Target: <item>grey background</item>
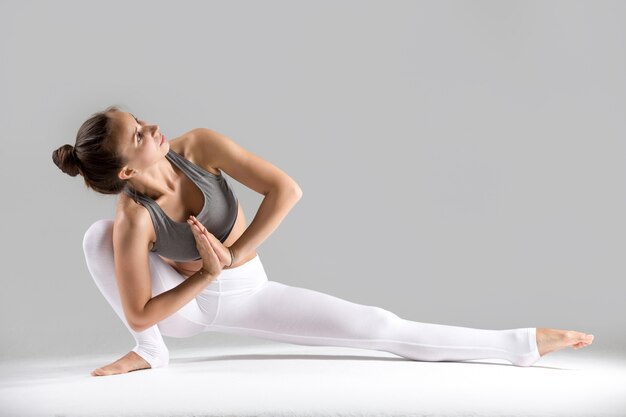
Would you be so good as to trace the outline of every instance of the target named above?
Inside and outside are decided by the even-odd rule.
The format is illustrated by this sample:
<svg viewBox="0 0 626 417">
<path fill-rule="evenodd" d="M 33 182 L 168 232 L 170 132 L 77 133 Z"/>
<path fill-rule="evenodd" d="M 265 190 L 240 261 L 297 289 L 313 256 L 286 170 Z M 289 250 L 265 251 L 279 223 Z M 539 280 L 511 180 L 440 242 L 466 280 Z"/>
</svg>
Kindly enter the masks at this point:
<svg viewBox="0 0 626 417">
<path fill-rule="evenodd" d="M 625 225 L 626 3 L 614 1 L 410 1 L 250 1 L 246 2 L 2 1 L 0 6 L 0 108 L 3 139 L 2 248 L 2 290 L 0 294 L 0 359 L 111 352 L 112 359 L 129 351 L 135 343 L 92 281 L 83 258 L 81 240 L 88 226 L 99 218 L 113 218 L 116 197 L 100 195 L 86 188 L 81 177 L 70 178 L 52 163 L 51 151 L 66 143 L 74 144 L 78 127 L 92 113 L 114 103 L 158 125 L 169 139 L 199 126 L 217 130 L 288 173 L 301 186 L 304 196 L 258 250 L 269 279 L 324 292 L 359 303 L 380 306 L 410 320 L 483 328 L 550 327 L 595 333 L 594 347 L 578 352 L 625 352 Z M 208 332 L 188 339 L 165 338 L 170 349 L 222 343 L 252 343 L 260 340 Z M 250 223 L 263 197 L 231 179 Z"/>
</svg>

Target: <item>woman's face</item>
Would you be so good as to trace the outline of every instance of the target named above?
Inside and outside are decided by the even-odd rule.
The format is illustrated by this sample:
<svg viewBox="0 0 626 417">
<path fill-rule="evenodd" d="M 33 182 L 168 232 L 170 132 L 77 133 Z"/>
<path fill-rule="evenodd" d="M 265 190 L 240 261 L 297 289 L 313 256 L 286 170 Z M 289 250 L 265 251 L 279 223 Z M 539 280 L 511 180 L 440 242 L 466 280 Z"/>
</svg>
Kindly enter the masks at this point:
<svg viewBox="0 0 626 417">
<path fill-rule="evenodd" d="M 117 149 L 127 160 L 127 164 L 122 171 L 121 175 L 126 179 L 134 175 L 133 169 L 141 173 L 156 163 L 164 157 L 169 150 L 169 143 L 161 133 L 158 125 L 151 125 L 127 112 L 117 111 L 109 114 L 113 124 L 113 133 L 116 140 Z"/>
</svg>

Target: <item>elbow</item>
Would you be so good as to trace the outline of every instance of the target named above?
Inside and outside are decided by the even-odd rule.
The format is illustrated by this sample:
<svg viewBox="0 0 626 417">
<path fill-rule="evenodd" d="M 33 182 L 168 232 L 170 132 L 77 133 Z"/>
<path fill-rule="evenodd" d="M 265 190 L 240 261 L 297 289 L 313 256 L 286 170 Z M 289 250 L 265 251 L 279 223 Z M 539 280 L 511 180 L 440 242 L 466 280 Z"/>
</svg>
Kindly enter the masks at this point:
<svg viewBox="0 0 626 417">
<path fill-rule="evenodd" d="M 292 178 L 290 182 L 289 188 L 294 195 L 296 196 L 298 200 L 302 197 L 302 191 L 298 184 L 297 184 Z"/>
<path fill-rule="evenodd" d="M 302 196 L 302 190 L 295 181 L 291 180 L 291 181 L 283 183 L 272 188 L 270 192 L 272 193 L 276 193 L 280 195 L 287 196 L 296 200 L 299 200 Z M 268 196 L 269 192 L 264 195 Z"/>
<path fill-rule="evenodd" d="M 294 190 L 294 192 L 297 198 L 297 200 L 299 200 L 301 199 L 303 194 L 301 189 L 296 183 Z"/>
</svg>

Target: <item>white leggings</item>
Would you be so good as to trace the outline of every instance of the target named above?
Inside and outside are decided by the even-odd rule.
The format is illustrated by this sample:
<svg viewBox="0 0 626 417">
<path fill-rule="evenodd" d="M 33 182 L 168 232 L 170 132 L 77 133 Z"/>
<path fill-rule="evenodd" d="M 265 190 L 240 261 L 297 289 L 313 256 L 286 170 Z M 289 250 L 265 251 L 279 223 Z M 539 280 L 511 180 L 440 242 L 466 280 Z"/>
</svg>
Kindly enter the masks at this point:
<svg viewBox="0 0 626 417">
<path fill-rule="evenodd" d="M 237 267 L 225 270 L 196 297 L 175 313 L 144 331 L 136 332 L 130 328 L 123 312 L 115 276 L 112 237 L 113 220 L 101 219 L 92 224 L 84 234 L 83 247 L 87 266 L 98 288 L 136 340 L 136 345 L 132 350 L 145 359 L 154 368 L 169 365 L 169 352 L 161 335 L 182 338 L 209 331 L 248 335 L 260 338 L 301 345 L 339 346 L 384 351 L 413 360 L 424 361 L 457 361 L 479 359 L 504 359 L 518 366 L 530 366 L 540 358 L 536 342 L 536 328 L 523 328 L 504 330 L 488 330 L 418 322 L 404 319 L 380 307 L 357 304 L 331 295 L 304 288 L 290 286 L 268 279 L 259 256 Z M 186 279 L 155 253 L 149 252 L 149 259 L 153 297 L 178 285 Z"/>
</svg>

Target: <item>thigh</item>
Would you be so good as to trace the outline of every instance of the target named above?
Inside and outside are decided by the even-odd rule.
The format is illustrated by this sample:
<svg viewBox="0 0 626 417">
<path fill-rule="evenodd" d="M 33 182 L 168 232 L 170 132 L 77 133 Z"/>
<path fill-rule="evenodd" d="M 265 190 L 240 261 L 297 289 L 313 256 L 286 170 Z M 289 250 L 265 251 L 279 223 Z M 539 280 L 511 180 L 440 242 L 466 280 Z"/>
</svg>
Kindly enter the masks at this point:
<svg viewBox="0 0 626 417">
<path fill-rule="evenodd" d="M 246 333 L 263 337 L 265 332 L 273 339 L 278 335 L 329 338 L 352 338 L 359 339 L 366 335 L 375 337 L 378 329 L 384 329 L 389 323 L 400 319 L 397 315 L 380 307 L 360 304 L 321 292 L 305 288 L 291 286 L 274 281 L 268 281 L 253 292 L 230 295 L 222 294 L 220 298 L 219 311 L 213 324 L 216 330 L 226 331 L 230 329 L 238 333 Z M 290 342 L 296 340 L 291 337 Z"/>
<path fill-rule="evenodd" d="M 206 300 L 201 294 L 190 301 L 176 312 L 158 323 L 158 327 L 163 335 L 173 337 L 187 337 L 192 336 L 207 330 L 207 326 L 214 320 L 217 309 L 217 299 L 213 300 Z M 156 253 L 149 253 L 150 265 L 152 281 L 152 296 L 154 297 L 162 293 L 170 290 L 181 284 L 186 278 L 162 259 Z M 203 298 L 200 304 L 200 298 Z"/>
<path fill-rule="evenodd" d="M 100 219 L 93 223 L 85 233 L 83 240 L 83 249 L 88 269 L 99 289 L 123 321 L 127 323 L 122 307 L 116 277 L 113 242 L 112 238 L 114 221 L 110 219 Z M 217 306 L 216 300 L 204 299 L 201 307 L 197 297 L 173 314 L 157 324 L 163 335 L 175 337 L 187 337 L 206 330 L 206 325 L 214 319 Z M 183 282 L 185 278 L 155 253 L 149 252 L 149 262 L 151 282 L 151 295 L 154 297 L 175 287 Z"/>
</svg>

